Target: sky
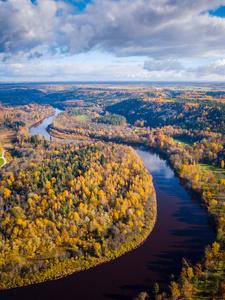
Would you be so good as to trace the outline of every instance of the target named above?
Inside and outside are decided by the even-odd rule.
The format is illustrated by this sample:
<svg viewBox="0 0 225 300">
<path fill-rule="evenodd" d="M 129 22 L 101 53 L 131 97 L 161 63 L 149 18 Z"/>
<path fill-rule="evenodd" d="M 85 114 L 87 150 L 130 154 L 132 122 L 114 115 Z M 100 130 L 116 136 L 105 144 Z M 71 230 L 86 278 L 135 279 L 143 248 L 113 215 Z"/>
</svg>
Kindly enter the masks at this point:
<svg viewBox="0 0 225 300">
<path fill-rule="evenodd" d="M 0 82 L 87 81 L 170 81 L 225 82 L 225 0 L 62 0 L 0 0 Z"/>
</svg>

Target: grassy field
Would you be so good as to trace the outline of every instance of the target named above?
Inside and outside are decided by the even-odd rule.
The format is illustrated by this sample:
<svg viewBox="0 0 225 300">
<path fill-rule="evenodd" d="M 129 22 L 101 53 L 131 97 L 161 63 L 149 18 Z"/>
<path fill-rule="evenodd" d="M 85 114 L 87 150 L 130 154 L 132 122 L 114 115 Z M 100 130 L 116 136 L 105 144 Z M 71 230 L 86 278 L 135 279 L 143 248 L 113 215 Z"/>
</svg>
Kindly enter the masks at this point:
<svg viewBox="0 0 225 300">
<path fill-rule="evenodd" d="M 0 158 L 0 168 L 4 163 L 4 159 L 2 158 Z"/>
<path fill-rule="evenodd" d="M 1 143 L 4 149 L 13 149 L 14 147 L 13 142 L 12 142 L 16 137 L 16 132 L 14 131 L 4 131 L 2 132 L 1 133 Z M 0 153 L 0 157 L 2 154 L 3 153 Z"/>
<path fill-rule="evenodd" d="M 202 170 L 209 171 L 209 170 L 215 173 L 220 173 L 224 175 L 225 175 L 225 170 L 221 168 L 208 164 L 198 164 L 198 166 L 200 166 Z"/>
<path fill-rule="evenodd" d="M 93 117 L 86 115 L 80 115 L 75 117 L 80 120 L 85 120 L 90 119 Z"/>
</svg>

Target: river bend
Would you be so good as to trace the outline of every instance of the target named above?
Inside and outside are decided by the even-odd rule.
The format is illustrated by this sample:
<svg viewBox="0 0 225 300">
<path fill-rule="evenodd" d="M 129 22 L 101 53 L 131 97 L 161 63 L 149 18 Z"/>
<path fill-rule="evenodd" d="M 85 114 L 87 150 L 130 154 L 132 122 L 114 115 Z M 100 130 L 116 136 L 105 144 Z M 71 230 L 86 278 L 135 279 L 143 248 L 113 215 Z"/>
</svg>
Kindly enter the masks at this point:
<svg viewBox="0 0 225 300">
<path fill-rule="evenodd" d="M 141 291 L 150 291 L 153 284 L 157 282 L 162 289 L 166 289 L 170 281 L 170 274 L 178 276 L 181 270 L 182 258 L 187 258 L 191 263 L 195 263 L 203 256 L 204 252 L 205 246 L 212 243 L 215 238 L 215 234 L 209 221 L 206 211 L 202 209 L 199 203 L 199 199 L 193 194 L 191 195 L 185 188 L 181 186 L 180 181 L 165 161 L 156 155 L 139 148 L 137 152 L 142 158 L 147 168 L 152 175 L 157 197 L 157 222 L 152 232 L 144 244 L 132 251 L 116 259 L 85 271 L 79 272 L 58 280 L 0 292 L 0 299 L 15 300 L 46 300 L 73 300 L 130 299 L 135 295 Z M 39 133 L 49 139 L 50 135 L 46 132 L 46 127 L 51 123 L 55 116 L 43 120 L 45 121 L 37 127 L 29 129 L 31 134 L 37 134 Z M 56 115 L 61 111 L 56 110 Z"/>
</svg>

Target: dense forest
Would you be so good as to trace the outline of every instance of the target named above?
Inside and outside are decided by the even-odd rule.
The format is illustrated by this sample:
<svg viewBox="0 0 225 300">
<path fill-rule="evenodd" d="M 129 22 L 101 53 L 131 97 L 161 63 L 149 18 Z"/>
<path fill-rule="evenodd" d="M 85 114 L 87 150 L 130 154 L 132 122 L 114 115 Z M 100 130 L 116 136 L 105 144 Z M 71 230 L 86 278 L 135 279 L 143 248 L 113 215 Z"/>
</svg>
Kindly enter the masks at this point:
<svg viewBox="0 0 225 300">
<path fill-rule="evenodd" d="M 105 260 L 114 258 L 139 244 L 150 232 L 154 225 L 156 214 L 155 194 L 151 177 L 132 148 L 114 144 L 94 143 L 68 144 L 48 142 L 36 136 L 32 137 L 27 138 L 15 145 L 14 161 L 0 171 L 0 268 L 1 288 L 7 288 L 42 281 L 51 278 L 55 278 L 79 269 L 88 267 Z"/>
<path fill-rule="evenodd" d="M 108 124 L 117 125 L 121 125 L 126 123 L 126 118 L 123 116 L 115 114 L 111 114 L 113 115 L 108 115 L 100 117 L 93 119 L 94 122 Z"/>
<path fill-rule="evenodd" d="M 127 122 L 137 126 L 153 127 L 154 128 L 161 126 L 171 125 L 172 126 L 176 125 L 184 129 L 188 129 L 206 130 L 225 133 L 225 127 L 224 123 L 225 119 L 225 105 L 222 103 L 216 103 L 208 101 L 207 103 L 193 103 L 193 101 L 184 103 L 177 101 L 157 101 L 137 99 L 132 99 L 129 101 L 124 101 L 105 108 L 111 113 L 116 113 L 125 116 L 127 120 Z"/>
</svg>

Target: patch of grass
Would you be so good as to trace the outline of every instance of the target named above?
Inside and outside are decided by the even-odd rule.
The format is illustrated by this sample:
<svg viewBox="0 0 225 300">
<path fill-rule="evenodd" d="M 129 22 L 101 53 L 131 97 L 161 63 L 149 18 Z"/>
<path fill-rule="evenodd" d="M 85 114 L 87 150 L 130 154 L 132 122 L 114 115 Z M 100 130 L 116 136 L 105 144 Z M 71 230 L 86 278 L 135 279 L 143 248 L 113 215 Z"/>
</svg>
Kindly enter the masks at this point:
<svg viewBox="0 0 225 300">
<path fill-rule="evenodd" d="M 80 115 L 75 117 L 80 120 L 85 120 L 90 119 L 93 117 L 86 115 Z"/>
<path fill-rule="evenodd" d="M 174 141 L 181 144 L 183 146 L 189 146 L 193 145 L 194 142 L 191 141 L 187 139 L 181 138 L 180 139 L 174 138 Z"/>
<path fill-rule="evenodd" d="M 0 168 L 4 163 L 4 159 L 2 158 L 0 158 Z"/>
<path fill-rule="evenodd" d="M 225 170 L 219 167 L 211 165 L 212 164 L 199 164 L 195 166 L 200 166 L 202 170 L 209 171 L 209 170 L 215 173 L 220 173 L 225 175 Z"/>
</svg>

